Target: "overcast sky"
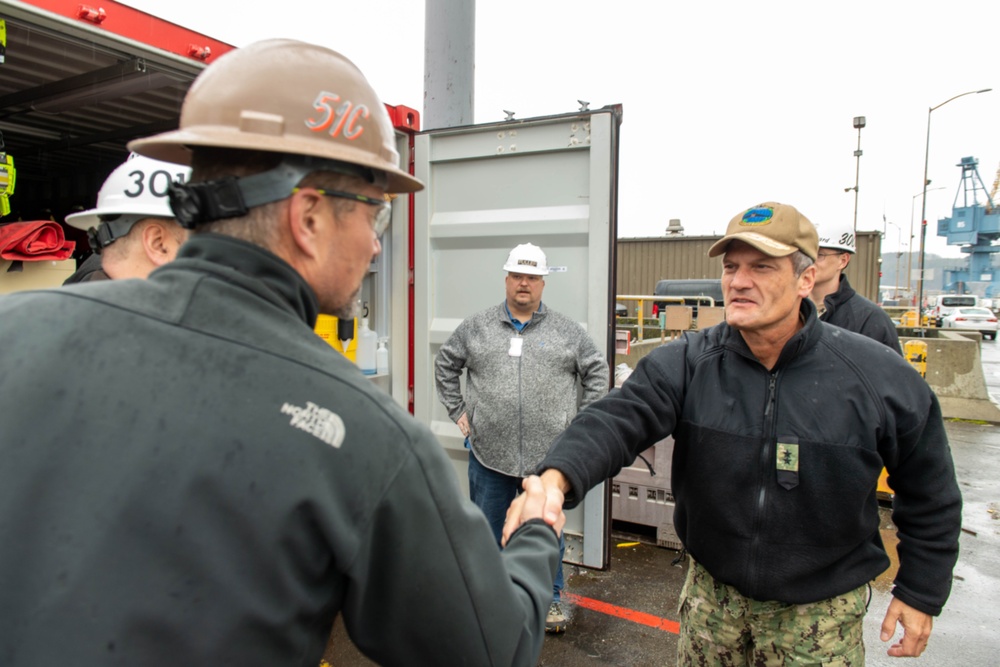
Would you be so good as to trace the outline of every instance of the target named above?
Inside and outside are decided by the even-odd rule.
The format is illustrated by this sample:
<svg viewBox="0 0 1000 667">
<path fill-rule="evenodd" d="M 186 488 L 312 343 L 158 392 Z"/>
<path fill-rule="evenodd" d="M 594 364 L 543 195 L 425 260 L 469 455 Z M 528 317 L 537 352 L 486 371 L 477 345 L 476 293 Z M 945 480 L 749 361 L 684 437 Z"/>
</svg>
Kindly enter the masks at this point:
<svg viewBox="0 0 1000 667">
<path fill-rule="evenodd" d="M 967 91 L 994 88 L 992 92 L 957 99 L 931 113 L 929 178 L 933 181 L 927 199 L 927 252 L 960 256 L 936 234 L 936 219 L 950 215 L 962 174 L 957 164 L 964 156 L 975 156 L 987 191 L 991 190 L 1000 162 L 1000 0 L 967 0 L 959 4 L 916 0 L 814 2 L 763 0 L 756 1 L 674 2 L 667 0 L 479 0 L 476 7 L 475 122 L 495 122 L 509 109 L 523 118 L 575 111 L 581 98 L 593 108 L 622 103 L 619 237 L 660 236 L 671 218 L 680 218 L 688 235 L 722 233 L 733 214 L 768 199 L 793 204 L 817 224 L 853 220 L 856 161 L 858 134 L 851 119 L 865 115 L 868 125 L 862 130 L 857 229 L 885 231 L 884 252 L 905 248 L 912 225 L 914 251 L 919 247 L 920 196 L 929 108 Z M 385 102 L 423 109 L 424 3 L 420 0 L 291 0 L 252 6 L 202 0 L 126 0 L 135 7 L 236 46 L 271 37 L 289 37 L 326 45 L 343 53 L 360 67 Z"/>
</svg>

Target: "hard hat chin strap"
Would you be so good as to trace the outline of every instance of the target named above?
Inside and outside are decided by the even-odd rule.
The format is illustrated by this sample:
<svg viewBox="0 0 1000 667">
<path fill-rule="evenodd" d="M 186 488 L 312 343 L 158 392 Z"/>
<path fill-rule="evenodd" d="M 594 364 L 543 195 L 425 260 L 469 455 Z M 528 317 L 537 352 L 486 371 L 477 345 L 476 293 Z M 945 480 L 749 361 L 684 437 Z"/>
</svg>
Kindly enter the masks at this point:
<svg viewBox="0 0 1000 667">
<path fill-rule="evenodd" d="M 170 185 L 168 192 L 170 206 L 178 223 L 185 229 L 194 229 L 197 225 L 223 219 L 241 217 L 249 212 L 236 177 L 228 177 L 220 180 L 197 183 L 179 184 L 175 183 Z"/>
<path fill-rule="evenodd" d="M 118 239 L 128 234 L 135 223 L 147 216 L 131 215 L 121 215 L 103 219 L 95 230 L 92 226 L 87 232 L 88 240 L 93 251 L 100 255 L 102 250 Z"/>
<path fill-rule="evenodd" d="M 179 224 L 186 229 L 194 229 L 197 225 L 225 219 L 244 217 L 252 208 L 289 197 L 296 186 L 309 174 L 318 171 L 327 171 L 357 177 L 369 183 L 385 183 L 385 177 L 382 172 L 354 164 L 308 156 L 286 155 L 277 167 L 268 171 L 244 177 L 229 176 L 218 180 L 193 183 L 172 183 L 169 188 L 168 196 L 171 208 Z"/>
</svg>

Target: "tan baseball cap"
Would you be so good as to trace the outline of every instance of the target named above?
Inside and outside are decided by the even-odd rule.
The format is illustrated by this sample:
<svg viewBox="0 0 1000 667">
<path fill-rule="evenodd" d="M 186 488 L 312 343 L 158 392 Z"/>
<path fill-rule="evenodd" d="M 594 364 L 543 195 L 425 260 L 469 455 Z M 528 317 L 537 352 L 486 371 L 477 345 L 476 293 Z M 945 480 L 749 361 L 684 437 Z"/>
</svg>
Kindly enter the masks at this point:
<svg viewBox="0 0 1000 667">
<path fill-rule="evenodd" d="M 782 257 L 790 255 L 798 249 L 815 261 L 818 253 L 818 236 L 815 226 L 793 206 L 772 202 L 765 202 L 744 211 L 734 217 L 730 222 L 724 237 L 711 246 L 707 255 L 713 257 L 723 254 L 731 241 L 739 240 L 772 257 Z"/>
</svg>

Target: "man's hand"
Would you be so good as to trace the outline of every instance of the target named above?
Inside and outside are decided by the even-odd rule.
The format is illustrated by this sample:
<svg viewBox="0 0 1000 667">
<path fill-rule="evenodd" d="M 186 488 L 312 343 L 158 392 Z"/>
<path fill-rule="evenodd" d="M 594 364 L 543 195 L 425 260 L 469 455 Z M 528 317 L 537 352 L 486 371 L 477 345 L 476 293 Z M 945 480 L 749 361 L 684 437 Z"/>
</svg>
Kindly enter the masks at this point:
<svg viewBox="0 0 1000 667">
<path fill-rule="evenodd" d="M 525 490 L 515 498 L 507 512 L 501 543 L 505 546 L 511 536 L 523 522 L 533 518 L 541 518 L 553 528 L 557 534 L 561 534 L 566 518 L 562 510 L 564 499 L 564 490 L 569 488 L 564 476 L 558 470 L 550 469 L 544 472 L 541 477 L 531 476 L 524 479 L 521 487 Z"/>
<path fill-rule="evenodd" d="M 892 645 L 888 650 L 887 655 L 895 657 L 919 657 L 926 648 L 933 624 L 933 618 L 929 615 L 913 608 L 897 599 L 893 598 L 889 606 L 881 627 L 881 633 L 880 638 L 882 642 L 889 641 L 895 633 L 897 621 L 902 626 L 904 633 L 901 641 Z"/>
<path fill-rule="evenodd" d="M 469 421 L 466 413 L 463 413 L 456 422 L 463 436 L 468 437 L 470 433 Z"/>
</svg>

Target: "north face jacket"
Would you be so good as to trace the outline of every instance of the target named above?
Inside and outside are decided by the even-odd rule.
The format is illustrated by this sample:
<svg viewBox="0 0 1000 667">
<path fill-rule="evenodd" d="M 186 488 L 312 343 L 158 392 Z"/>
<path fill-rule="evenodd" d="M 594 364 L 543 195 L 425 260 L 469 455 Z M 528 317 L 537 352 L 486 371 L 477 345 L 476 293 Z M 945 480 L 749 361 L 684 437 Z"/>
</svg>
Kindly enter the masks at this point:
<svg viewBox="0 0 1000 667">
<path fill-rule="evenodd" d="M 534 665 L 542 644 L 559 549 L 553 529 L 537 521 L 525 525 L 500 553 L 483 514 L 461 493 L 454 470 L 435 437 L 311 330 L 319 309 L 313 291 L 288 264 L 261 248 L 224 236 L 197 235 L 182 247 L 177 260 L 153 272 L 147 281 L 110 281 L 0 297 L 0 657 L 2 666 L 36 666 L 70 661 L 75 665 L 318 665 L 338 612 L 359 649 L 384 665 Z"/>
<path fill-rule="evenodd" d="M 900 355 L 866 337 L 817 321 L 815 306 L 806 298 L 800 307 L 804 326 L 787 342 L 773 370 L 759 364 L 738 332 L 724 323 L 653 350 L 622 385 L 581 412 L 554 444 L 539 469 L 556 468 L 565 474 L 572 486 L 567 505 L 578 503 L 584 492 L 633 462 L 638 453 L 670 434 L 675 440 L 671 472 L 677 534 L 691 555 L 717 579 L 756 600 L 804 604 L 843 594 L 875 578 L 890 565 L 880 538 L 876 485 L 884 463 L 895 495 L 893 518 L 899 534 L 899 568 L 892 595 L 920 611 L 938 615 L 950 592 L 951 574 L 957 558 L 961 516 L 961 499 L 938 402 L 928 385 Z"/>
</svg>

